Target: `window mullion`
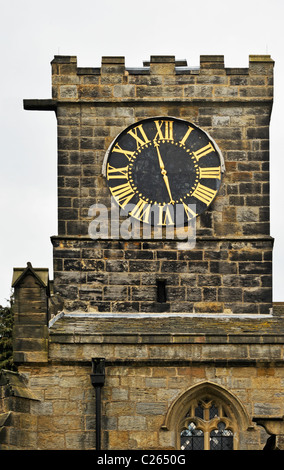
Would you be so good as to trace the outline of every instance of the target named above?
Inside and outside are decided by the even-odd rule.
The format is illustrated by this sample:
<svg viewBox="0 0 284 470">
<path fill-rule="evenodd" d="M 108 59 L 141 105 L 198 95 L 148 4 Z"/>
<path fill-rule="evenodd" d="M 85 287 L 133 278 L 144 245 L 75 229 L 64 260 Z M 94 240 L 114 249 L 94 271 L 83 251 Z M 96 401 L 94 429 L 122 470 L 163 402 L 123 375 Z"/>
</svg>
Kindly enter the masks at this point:
<svg viewBox="0 0 284 470">
<path fill-rule="evenodd" d="M 205 431 L 204 434 L 204 450 L 210 450 L 210 433 L 209 431 Z"/>
</svg>

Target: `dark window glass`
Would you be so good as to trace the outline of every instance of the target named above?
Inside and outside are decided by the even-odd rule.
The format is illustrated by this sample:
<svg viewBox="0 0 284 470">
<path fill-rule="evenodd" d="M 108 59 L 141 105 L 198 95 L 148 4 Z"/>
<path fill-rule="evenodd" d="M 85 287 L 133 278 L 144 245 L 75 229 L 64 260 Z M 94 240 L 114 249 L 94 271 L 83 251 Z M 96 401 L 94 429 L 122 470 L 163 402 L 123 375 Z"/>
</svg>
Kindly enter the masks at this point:
<svg viewBox="0 0 284 470">
<path fill-rule="evenodd" d="M 210 406 L 209 415 L 210 419 L 214 419 L 213 418 L 218 416 L 218 409 L 213 403 L 211 407 Z"/>
<path fill-rule="evenodd" d="M 203 450 L 204 448 L 204 438 L 203 431 L 199 429 L 197 429 L 195 423 L 191 422 L 186 429 L 181 432 L 181 450 Z"/>
<path fill-rule="evenodd" d="M 217 429 L 212 430 L 210 433 L 210 450 L 233 450 L 233 434 L 231 430 L 227 429 L 225 429 L 225 424 L 222 422 L 220 422 Z"/>
<path fill-rule="evenodd" d="M 199 403 L 198 407 L 195 408 L 195 416 L 200 418 L 203 419 L 203 408 Z"/>
</svg>

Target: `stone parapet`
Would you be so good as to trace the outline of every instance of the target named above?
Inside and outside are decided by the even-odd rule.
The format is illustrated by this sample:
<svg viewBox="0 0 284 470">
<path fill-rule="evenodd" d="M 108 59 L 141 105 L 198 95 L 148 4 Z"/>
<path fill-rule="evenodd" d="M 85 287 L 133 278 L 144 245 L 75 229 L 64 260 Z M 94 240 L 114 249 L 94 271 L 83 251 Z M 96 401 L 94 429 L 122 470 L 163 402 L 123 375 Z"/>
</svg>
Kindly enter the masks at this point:
<svg viewBox="0 0 284 470">
<path fill-rule="evenodd" d="M 173 315 L 121 314 L 114 315 L 102 314 L 85 314 L 80 313 L 62 314 L 55 318 L 50 325 L 50 359 L 55 362 L 70 361 L 87 362 L 92 355 L 99 357 L 105 357 L 107 365 L 113 364 L 132 363 L 156 366 L 170 364 L 193 366 L 200 364 L 242 366 L 247 367 L 261 364 L 283 366 L 284 323 L 271 315 L 216 315 L 212 314 L 195 315 L 177 314 Z"/>
<path fill-rule="evenodd" d="M 101 67 L 91 68 L 77 67 L 77 56 L 55 56 L 52 62 L 53 81 L 52 79 L 53 99 L 61 101 L 99 101 L 154 100 L 177 100 L 195 101 L 201 99 L 207 101 L 246 100 L 271 100 L 273 91 L 271 78 L 273 73 L 273 67 L 274 63 L 270 56 L 249 56 L 249 68 L 226 68 L 224 62 L 224 55 L 201 55 L 199 67 L 188 67 L 186 61 L 175 60 L 175 56 L 151 56 L 150 61 L 140 68 L 126 68 L 124 57 L 102 57 Z M 230 87 L 229 96 L 228 87 Z"/>
</svg>

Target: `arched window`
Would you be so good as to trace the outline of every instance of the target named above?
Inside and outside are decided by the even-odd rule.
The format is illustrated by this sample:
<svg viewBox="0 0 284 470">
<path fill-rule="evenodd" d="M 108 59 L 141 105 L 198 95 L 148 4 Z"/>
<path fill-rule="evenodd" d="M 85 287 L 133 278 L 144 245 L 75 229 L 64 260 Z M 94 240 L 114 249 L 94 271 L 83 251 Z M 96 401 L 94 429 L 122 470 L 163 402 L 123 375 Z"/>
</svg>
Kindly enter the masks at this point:
<svg viewBox="0 0 284 470">
<path fill-rule="evenodd" d="M 180 440 L 180 448 L 183 450 L 233 450 L 234 427 L 234 420 L 230 417 L 230 413 L 226 406 L 219 400 L 213 400 L 209 397 L 203 397 L 203 399 L 194 399 L 190 404 L 189 409 L 181 423 Z"/>
<path fill-rule="evenodd" d="M 177 449 L 188 450 L 234 450 L 240 448 L 240 434 L 246 432 L 251 425 L 251 420 L 245 408 L 237 397 L 231 392 L 225 388 L 217 384 L 206 381 L 192 386 L 180 395 L 173 401 L 166 414 L 161 430 L 164 434 L 160 437 L 169 446 L 173 446 Z"/>
</svg>

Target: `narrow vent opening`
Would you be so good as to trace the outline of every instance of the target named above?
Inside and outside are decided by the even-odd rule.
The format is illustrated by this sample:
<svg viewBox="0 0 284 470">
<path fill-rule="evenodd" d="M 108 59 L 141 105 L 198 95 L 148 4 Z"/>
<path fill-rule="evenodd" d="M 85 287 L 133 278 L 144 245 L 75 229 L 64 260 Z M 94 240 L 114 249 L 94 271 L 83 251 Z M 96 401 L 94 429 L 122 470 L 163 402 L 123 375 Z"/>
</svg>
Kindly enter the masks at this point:
<svg viewBox="0 0 284 470">
<path fill-rule="evenodd" d="M 166 281 L 164 280 L 158 280 L 156 281 L 157 289 L 157 302 L 161 303 L 165 303 L 167 301 L 166 290 Z"/>
</svg>

